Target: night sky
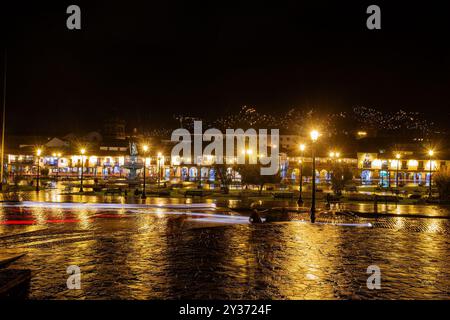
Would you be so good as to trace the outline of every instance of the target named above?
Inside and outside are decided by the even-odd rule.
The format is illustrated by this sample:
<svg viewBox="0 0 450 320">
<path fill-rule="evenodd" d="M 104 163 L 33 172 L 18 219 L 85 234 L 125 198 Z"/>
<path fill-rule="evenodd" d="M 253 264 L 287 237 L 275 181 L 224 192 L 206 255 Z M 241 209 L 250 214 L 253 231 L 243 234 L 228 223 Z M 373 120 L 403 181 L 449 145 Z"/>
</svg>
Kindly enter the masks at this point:
<svg viewBox="0 0 450 320">
<path fill-rule="evenodd" d="M 216 1 L 201 2 L 149 1 L 138 2 L 130 1 L 74 1 L 32 1 L 1 5 L 2 43 L 8 53 L 7 112 L 7 130 L 11 133 L 55 134 L 102 128 L 103 118 L 118 116 L 124 118 L 131 127 L 174 125 L 173 114 L 182 114 L 211 118 L 237 110 L 244 105 L 256 107 L 260 112 L 277 113 L 294 107 L 323 110 L 333 112 L 349 110 L 355 106 L 366 106 L 388 111 L 399 109 L 423 111 L 434 120 L 448 119 L 450 103 L 450 27 L 449 10 L 438 1 L 424 2 L 420 6 L 408 1 L 397 1 L 395 6 L 381 2 L 317 1 L 274 1 L 270 2 Z M 379 4 L 382 12 L 382 30 L 369 31 L 366 27 L 366 7 L 371 4 Z M 74 3 L 81 7 L 83 29 L 75 31 L 66 29 L 66 7 Z"/>
</svg>

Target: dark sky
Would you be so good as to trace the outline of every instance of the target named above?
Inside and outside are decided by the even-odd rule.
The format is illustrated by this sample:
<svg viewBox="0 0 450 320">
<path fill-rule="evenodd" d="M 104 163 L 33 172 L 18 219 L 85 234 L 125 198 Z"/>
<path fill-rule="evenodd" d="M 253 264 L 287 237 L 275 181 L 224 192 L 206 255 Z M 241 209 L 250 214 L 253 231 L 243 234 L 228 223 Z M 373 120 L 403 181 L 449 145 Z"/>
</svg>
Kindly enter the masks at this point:
<svg viewBox="0 0 450 320">
<path fill-rule="evenodd" d="M 2 44 L 8 51 L 7 111 L 8 131 L 14 133 L 64 133 L 69 131 L 100 128 L 105 117 L 120 115 L 132 126 L 165 125 L 173 121 L 173 113 L 212 117 L 237 110 L 244 105 L 253 106 L 262 112 L 279 113 L 294 107 L 335 111 L 348 110 L 357 104 L 389 111 L 397 109 L 424 111 L 435 119 L 448 118 L 450 103 L 450 45 L 448 8 L 442 7 L 441 1 L 427 1 L 419 5 L 409 1 L 371 2 L 331 1 L 274 1 L 270 2 L 228 1 L 183 2 L 167 1 L 75 1 L 28 1 L 2 3 Z M 71 4 L 79 4 L 82 14 L 82 30 L 72 32 L 66 28 L 66 7 Z M 382 30 L 372 31 L 366 29 L 367 5 L 379 4 L 382 11 Z"/>
</svg>

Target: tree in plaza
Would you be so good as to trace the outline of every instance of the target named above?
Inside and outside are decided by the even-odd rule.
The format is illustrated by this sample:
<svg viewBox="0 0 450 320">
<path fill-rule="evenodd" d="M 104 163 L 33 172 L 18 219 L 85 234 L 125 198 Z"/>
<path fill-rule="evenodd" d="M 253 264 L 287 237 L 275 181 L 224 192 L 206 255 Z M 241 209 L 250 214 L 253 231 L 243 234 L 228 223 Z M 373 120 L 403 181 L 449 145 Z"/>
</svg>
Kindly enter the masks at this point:
<svg viewBox="0 0 450 320">
<path fill-rule="evenodd" d="M 45 177 L 47 177 L 49 174 L 49 168 L 43 167 L 45 168 L 41 168 L 40 170 L 40 174 Z"/>
<path fill-rule="evenodd" d="M 441 169 L 433 176 L 437 189 L 438 189 L 439 197 L 442 200 L 446 200 L 450 199 L 450 168 L 444 168 L 446 169 Z"/>
<path fill-rule="evenodd" d="M 241 180 L 242 184 L 249 185 L 259 185 L 259 193 L 260 195 L 265 184 L 272 183 L 279 183 L 281 179 L 279 172 L 274 175 L 261 175 L 261 164 L 244 164 L 242 165 L 237 165 L 236 170 L 241 176 Z"/>
<path fill-rule="evenodd" d="M 310 162 L 304 162 L 302 166 L 302 173 L 303 177 L 312 177 L 312 163 Z"/>
<path fill-rule="evenodd" d="M 344 189 L 345 185 L 352 181 L 353 177 L 353 173 L 349 166 L 341 164 L 337 164 L 333 166 L 332 173 L 331 181 L 332 187 L 331 185 L 333 192 L 337 195 L 341 195 L 343 189 Z"/>
</svg>

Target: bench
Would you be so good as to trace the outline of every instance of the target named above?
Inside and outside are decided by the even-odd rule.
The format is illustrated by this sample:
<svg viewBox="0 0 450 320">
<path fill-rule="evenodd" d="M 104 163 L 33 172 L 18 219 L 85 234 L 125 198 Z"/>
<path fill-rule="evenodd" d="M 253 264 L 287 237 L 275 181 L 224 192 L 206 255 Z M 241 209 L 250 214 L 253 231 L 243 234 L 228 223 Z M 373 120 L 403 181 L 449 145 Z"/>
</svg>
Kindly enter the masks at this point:
<svg viewBox="0 0 450 320">
<path fill-rule="evenodd" d="M 206 194 L 208 193 L 203 190 L 186 190 L 184 196 L 186 197 L 190 196 L 192 197 L 197 196 L 202 197 L 208 195 Z"/>
<path fill-rule="evenodd" d="M 399 200 L 397 196 L 383 195 L 375 195 L 374 200 L 374 202 L 386 202 L 384 203 L 391 202 L 399 202 Z"/>
<path fill-rule="evenodd" d="M 146 191 L 147 196 L 148 195 L 165 196 L 170 196 L 170 191 L 168 190 L 149 190 L 151 191 Z"/>
<path fill-rule="evenodd" d="M 293 192 L 275 192 L 277 193 L 272 193 L 273 198 L 282 198 L 284 199 L 289 198 L 293 198 L 294 194 Z"/>
<path fill-rule="evenodd" d="M 116 194 L 120 195 L 125 194 L 126 196 L 126 191 L 125 191 L 121 189 L 116 188 L 112 189 L 108 189 L 105 191 L 105 195 L 109 195 L 108 194 L 112 195 Z"/>
</svg>

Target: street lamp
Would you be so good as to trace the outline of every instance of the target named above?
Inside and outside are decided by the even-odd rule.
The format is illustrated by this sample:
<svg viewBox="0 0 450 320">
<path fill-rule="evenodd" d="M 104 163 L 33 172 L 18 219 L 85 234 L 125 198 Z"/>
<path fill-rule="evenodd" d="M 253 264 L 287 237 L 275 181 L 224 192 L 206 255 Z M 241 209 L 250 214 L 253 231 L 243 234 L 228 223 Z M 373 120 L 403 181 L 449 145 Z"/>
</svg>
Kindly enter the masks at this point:
<svg viewBox="0 0 450 320">
<path fill-rule="evenodd" d="M 161 173 L 161 162 L 162 156 L 161 152 L 158 152 L 157 158 L 158 162 L 158 188 L 160 187 Z"/>
<path fill-rule="evenodd" d="M 399 164 L 401 156 L 398 152 L 395 156 L 397 160 L 396 175 L 396 187 L 398 190 L 399 184 L 398 174 L 399 172 Z"/>
<path fill-rule="evenodd" d="M 146 145 L 144 145 L 143 148 L 144 157 L 143 172 L 143 191 L 141 197 L 141 199 L 146 199 L 146 160 L 145 156 L 148 150 L 148 146 Z"/>
<path fill-rule="evenodd" d="M 434 151 L 433 150 L 429 150 L 428 152 L 429 158 L 429 198 L 433 197 L 432 196 L 432 156 L 434 155 Z"/>
<path fill-rule="evenodd" d="M 84 155 L 86 151 L 84 148 L 82 148 L 80 149 L 81 157 L 81 162 L 82 166 L 81 171 L 81 181 L 80 188 L 79 192 L 83 192 L 83 180 L 84 164 Z"/>
<path fill-rule="evenodd" d="M 42 151 L 39 147 L 36 151 L 37 159 L 37 173 L 36 188 L 37 193 L 39 191 L 39 187 L 40 171 L 40 158 Z"/>
<path fill-rule="evenodd" d="M 305 149 L 305 145 L 304 144 L 300 144 L 299 149 L 300 149 L 300 153 L 299 168 L 299 197 L 297 203 L 299 206 L 303 204 L 302 195 L 302 189 L 303 171 L 303 153 Z"/>
<path fill-rule="evenodd" d="M 311 147 L 312 159 L 312 199 L 310 215 L 311 222 L 314 223 L 315 221 L 315 195 L 316 191 L 315 174 L 315 146 L 314 144 L 317 140 L 319 136 L 319 132 L 317 130 L 313 130 L 310 132 L 310 136 L 312 141 Z"/>
</svg>

